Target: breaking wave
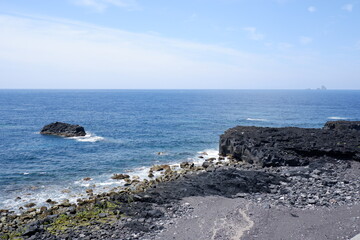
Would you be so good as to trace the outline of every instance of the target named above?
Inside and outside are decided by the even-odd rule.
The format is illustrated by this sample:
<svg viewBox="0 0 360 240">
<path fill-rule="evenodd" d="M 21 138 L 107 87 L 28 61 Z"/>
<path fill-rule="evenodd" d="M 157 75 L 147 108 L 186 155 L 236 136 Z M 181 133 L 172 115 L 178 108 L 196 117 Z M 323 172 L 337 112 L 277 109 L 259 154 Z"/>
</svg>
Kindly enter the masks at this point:
<svg viewBox="0 0 360 240">
<path fill-rule="evenodd" d="M 76 141 L 83 142 L 95 142 L 102 141 L 106 138 L 100 136 L 96 136 L 96 135 L 89 132 L 84 136 L 75 137 L 71 137 L 68 139 L 75 139 Z"/>
<path fill-rule="evenodd" d="M 328 117 L 328 119 L 333 120 L 346 120 L 350 118 L 342 117 L 338 117 L 334 116 L 332 117 Z"/>
<path fill-rule="evenodd" d="M 259 118 L 248 118 L 245 120 L 250 121 L 269 121 L 267 119 Z"/>
</svg>

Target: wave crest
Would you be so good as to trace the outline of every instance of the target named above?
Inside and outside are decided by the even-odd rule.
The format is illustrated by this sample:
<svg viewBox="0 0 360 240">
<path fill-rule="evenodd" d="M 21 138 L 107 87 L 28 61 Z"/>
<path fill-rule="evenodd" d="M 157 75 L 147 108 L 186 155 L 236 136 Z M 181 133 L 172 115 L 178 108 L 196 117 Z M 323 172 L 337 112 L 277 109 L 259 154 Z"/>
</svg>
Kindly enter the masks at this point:
<svg viewBox="0 0 360 240">
<path fill-rule="evenodd" d="M 338 117 L 334 116 L 332 117 L 328 117 L 328 119 L 333 120 L 346 120 L 350 118 L 342 117 Z"/>
<path fill-rule="evenodd" d="M 269 121 L 267 119 L 261 118 L 246 118 L 247 121 Z"/>
<path fill-rule="evenodd" d="M 102 141 L 106 138 L 100 136 L 96 136 L 96 135 L 89 132 L 84 136 L 75 137 L 71 137 L 68 139 L 75 139 L 76 141 L 83 142 L 95 142 Z"/>
</svg>

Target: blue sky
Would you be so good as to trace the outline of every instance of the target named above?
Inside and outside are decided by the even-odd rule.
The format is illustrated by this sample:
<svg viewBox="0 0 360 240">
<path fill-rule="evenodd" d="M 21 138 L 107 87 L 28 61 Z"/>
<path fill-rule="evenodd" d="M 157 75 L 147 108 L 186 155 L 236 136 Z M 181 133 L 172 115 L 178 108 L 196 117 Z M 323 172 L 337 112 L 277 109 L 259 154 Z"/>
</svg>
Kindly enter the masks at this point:
<svg viewBox="0 0 360 240">
<path fill-rule="evenodd" d="M 0 1 L 0 88 L 27 88 L 146 89 L 294 89 L 317 88 L 323 85 L 330 89 L 360 89 L 360 0 L 202 0 L 180 1 L 158 0 L 63 0 L 59 1 L 39 0 L 18 0 Z"/>
</svg>

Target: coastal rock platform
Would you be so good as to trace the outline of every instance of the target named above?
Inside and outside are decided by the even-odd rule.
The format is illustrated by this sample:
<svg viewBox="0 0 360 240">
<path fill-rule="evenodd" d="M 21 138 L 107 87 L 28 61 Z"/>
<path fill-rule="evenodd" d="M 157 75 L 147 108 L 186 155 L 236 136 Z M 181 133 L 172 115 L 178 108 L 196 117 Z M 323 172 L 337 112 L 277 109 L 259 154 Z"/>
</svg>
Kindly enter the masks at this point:
<svg viewBox="0 0 360 240">
<path fill-rule="evenodd" d="M 40 134 L 49 135 L 53 135 L 67 137 L 73 137 L 84 136 L 87 134 L 86 133 L 83 126 L 78 125 L 74 125 L 66 123 L 60 122 L 55 122 L 44 126 L 40 132 Z"/>
<path fill-rule="evenodd" d="M 333 159 L 349 160 L 360 161 L 360 121 L 333 121 L 326 123 L 322 129 L 299 128 L 293 127 L 278 128 L 238 126 L 227 130 L 220 138 L 219 151 L 221 155 L 225 156 L 230 155 L 237 160 L 268 167 L 271 166 L 301 166 L 308 165 L 311 161 L 315 161 L 320 157 L 325 157 Z"/>
</svg>

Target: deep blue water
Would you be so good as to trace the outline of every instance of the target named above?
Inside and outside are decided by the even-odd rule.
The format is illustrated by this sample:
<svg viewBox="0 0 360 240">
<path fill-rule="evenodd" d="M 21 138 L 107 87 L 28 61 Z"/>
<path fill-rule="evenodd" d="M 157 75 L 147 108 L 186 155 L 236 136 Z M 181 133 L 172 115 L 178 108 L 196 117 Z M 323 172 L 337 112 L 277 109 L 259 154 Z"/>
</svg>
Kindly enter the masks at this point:
<svg viewBox="0 0 360 240">
<path fill-rule="evenodd" d="M 118 173 L 133 170 L 140 171 L 138 167 L 149 166 L 160 162 L 167 163 L 178 162 L 196 157 L 198 151 L 217 149 L 219 136 L 228 128 L 239 125 L 274 126 L 322 127 L 325 122 L 332 119 L 360 120 L 360 91 L 252 90 L 0 90 L 0 208 L 18 207 L 24 204 L 25 199 L 40 202 L 47 198 L 74 197 L 88 187 L 81 179 L 85 177 L 92 177 L 97 187 L 112 186 L 110 176 L 114 173 Z M 86 131 L 91 133 L 90 137 L 83 139 L 65 139 L 60 137 L 44 136 L 37 134 L 43 126 L 55 121 L 62 121 L 84 126 Z M 64 189 L 71 189 L 71 194 L 60 193 Z M 24 197 L 21 201 L 14 201 L 16 196 Z M 156 152 L 165 152 L 167 155 L 159 156 Z"/>
</svg>

